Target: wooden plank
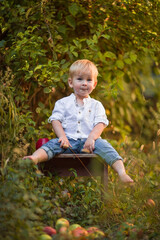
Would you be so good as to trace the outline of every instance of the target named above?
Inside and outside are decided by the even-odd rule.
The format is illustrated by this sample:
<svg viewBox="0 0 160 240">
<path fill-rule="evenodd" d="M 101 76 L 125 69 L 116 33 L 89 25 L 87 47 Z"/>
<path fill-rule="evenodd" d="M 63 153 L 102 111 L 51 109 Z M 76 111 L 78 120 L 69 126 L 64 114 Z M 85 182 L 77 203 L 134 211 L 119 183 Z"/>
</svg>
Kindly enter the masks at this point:
<svg viewBox="0 0 160 240">
<path fill-rule="evenodd" d="M 77 158 L 75 157 L 82 158 L 94 158 L 99 157 L 95 154 L 76 154 L 72 153 L 74 154 L 60 154 L 55 156 L 54 158 Z"/>
</svg>

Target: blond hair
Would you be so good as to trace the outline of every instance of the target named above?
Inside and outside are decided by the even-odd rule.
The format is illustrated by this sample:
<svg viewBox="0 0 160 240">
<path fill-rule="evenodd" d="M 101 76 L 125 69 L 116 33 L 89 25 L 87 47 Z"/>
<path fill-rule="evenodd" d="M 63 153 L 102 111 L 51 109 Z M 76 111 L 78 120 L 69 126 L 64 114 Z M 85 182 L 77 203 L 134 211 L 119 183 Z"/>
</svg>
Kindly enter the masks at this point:
<svg viewBox="0 0 160 240">
<path fill-rule="evenodd" d="M 76 74 L 83 74 L 87 72 L 90 72 L 94 77 L 95 82 L 97 81 L 98 71 L 98 70 L 94 63 L 89 60 L 85 59 L 80 59 L 82 60 L 78 60 L 73 63 L 70 67 L 69 72 L 69 77 L 71 78 Z"/>
</svg>

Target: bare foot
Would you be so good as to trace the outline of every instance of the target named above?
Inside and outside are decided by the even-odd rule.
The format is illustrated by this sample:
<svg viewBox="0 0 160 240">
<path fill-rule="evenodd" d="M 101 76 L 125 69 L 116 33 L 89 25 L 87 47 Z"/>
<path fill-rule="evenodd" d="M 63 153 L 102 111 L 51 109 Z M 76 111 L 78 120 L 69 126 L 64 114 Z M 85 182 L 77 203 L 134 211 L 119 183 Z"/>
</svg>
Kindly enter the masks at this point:
<svg viewBox="0 0 160 240">
<path fill-rule="evenodd" d="M 29 159 L 32 160 L 36 165 L 38 162 L 35 158 L 35 156 L 34 158 L 31 154 L 30 156 L 26 156 L 22 158 L 25 160 L 25 159 Z"/>
<path fill-rule="evenodd" d="M 125 183 L 133 183 L 134 181 L 129 177 L 130 176 L 125 173 L 124 173 L 120 175 L 119 176 L 121 181 Z"/>
</svg>

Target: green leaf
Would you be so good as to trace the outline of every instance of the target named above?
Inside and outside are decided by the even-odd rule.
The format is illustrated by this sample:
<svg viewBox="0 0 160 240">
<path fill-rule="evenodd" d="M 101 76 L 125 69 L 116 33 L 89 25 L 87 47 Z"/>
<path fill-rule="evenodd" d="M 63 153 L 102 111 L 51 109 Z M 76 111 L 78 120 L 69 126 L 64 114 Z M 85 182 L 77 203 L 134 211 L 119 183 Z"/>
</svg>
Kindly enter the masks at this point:
<svg viewBox="0 0 160 240">
<path fill-rule="evenodd" d="M 134 62 L 136 62 L 137 58 L 137 55 L 135 53 L 131 52 L 130 53 L 130 59 Z"/>
<path fill-rule="evenodd" d="M 52 90 L 48 87 L 44 88 L 43 92 L 44 90 L 44 93 L 50 93 L 51 91 Z"/>
<path fill-rule="evenodd" d="M 125 63 L 130 65 L 131 63 L 132 65 L 132 62 L 130 58 L 126 58 L 125 60 L 124 58 Z"/>
<path fill-rule="evenodd" d="M 74 16 L 76 16 L 79 11 L 79 8 L 77 4 L 75 3 L 72 4 L 72 5 L 68 7 L 70 13 Z"/>
<path fill-rule="evenodd" d="M 72 54 L 76 57 L 78 57 L 78 53 L 76 52 L 72 52 Z"/>
<path fill-rule="evenodd" d="M 38 70 L 42 68 L 42 65 L 39 65 L 35 67 L 34 71 Z"/>
<path fill-rule="evenodd" d="M 74 44 L 75 44 L 78 48 L 80 44 L 79 41 L 73 39 Z"/>
<path fill-rule="evenodd" d="M 116 62 L 116 66 L 121 69 L 123 69 L 124 65 L 124 62 L 121 60 L 117 60 Z"/>
<path fill-rule="evenodd" d="M 98 41 L 98 39 L 96 35 L 94 33 L 93 39 L 96 44 Z"/>
<path fill-rule="evenodd" d="M 117 70 L 115 73 L 117 77 L 122 78 L 124 76 L 124 72 L 120 70 Z"/>
<path fill-rule="evenodd" d="M 75 24 L 75 19 L 70 15 L 69 14 L 66 18 L 66 20 L 69 26 L 70 26 L 74 29 L 75 29 L 76 23 Z"/>
<path fill-rule="evenodd" d="M 45 106 L 42 102 L 40 102 L 38 103 L 39 107 L 43 109 Z"/>
<path fill-rule="evenodd" d="M 116 55 L 112 52 L 108 51 L 106 51 L 104 55 L 106 57 L 112 59 L 116 59 Z"/>
<path fill-rule="evenodd" d="M 25 35 L 21 32 L 20 31 L 17 35 L 18 37 L 23 38 L 24 36 Z"/>
<path fill-rule="evenodd" d="M 32 8 L 29 8 L 26 13 L 26 18 L 27 20 L 30 13 L 32 10 Z"/>
<path fill-rule="evenodd" d="M 110 36 L 106 34 L 102 34 L 101 36 L 106 39 L 110 39 Z"/>
<path fill-rule="evenodd" d="M 66 29 L 67 30 L 65 25 L 62 25 L 58 26 L 58 31 L 64 34 L 66 33 Z"/>
</svg>

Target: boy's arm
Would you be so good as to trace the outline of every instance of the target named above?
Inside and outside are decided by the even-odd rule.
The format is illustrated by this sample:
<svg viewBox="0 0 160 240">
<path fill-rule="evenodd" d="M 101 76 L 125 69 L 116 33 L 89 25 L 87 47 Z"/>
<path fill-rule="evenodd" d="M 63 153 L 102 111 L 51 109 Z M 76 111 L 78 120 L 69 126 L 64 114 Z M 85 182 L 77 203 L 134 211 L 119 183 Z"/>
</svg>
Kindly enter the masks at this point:
<svg viewBox="0 0 160 240">
<path fill-rule="evenodd" d="M 83 147 L 83 149 L 86 149 L 90 151 L 91 152 L 93 152 L 95 144 L 95 140 L 99 138 L 101 135 L 103 131 L 106 126 L 104 123 L 101 122 L 97 124 L 90 133 Z"/>
<path fill-rule="evenodd" d="M 57 120 L 53 120 L 52 122 L 52 126 L 54 131 L 56 135 L 59 139 L 60 144 L 61 142 L 60 147 L 68 147 L 66 146 L 70 147 L 68 146 L 72 147 L 71 146 L 69 142 L 68 138 L 67 138 L 63 128 L 61 122 Z"/>
</svg>

